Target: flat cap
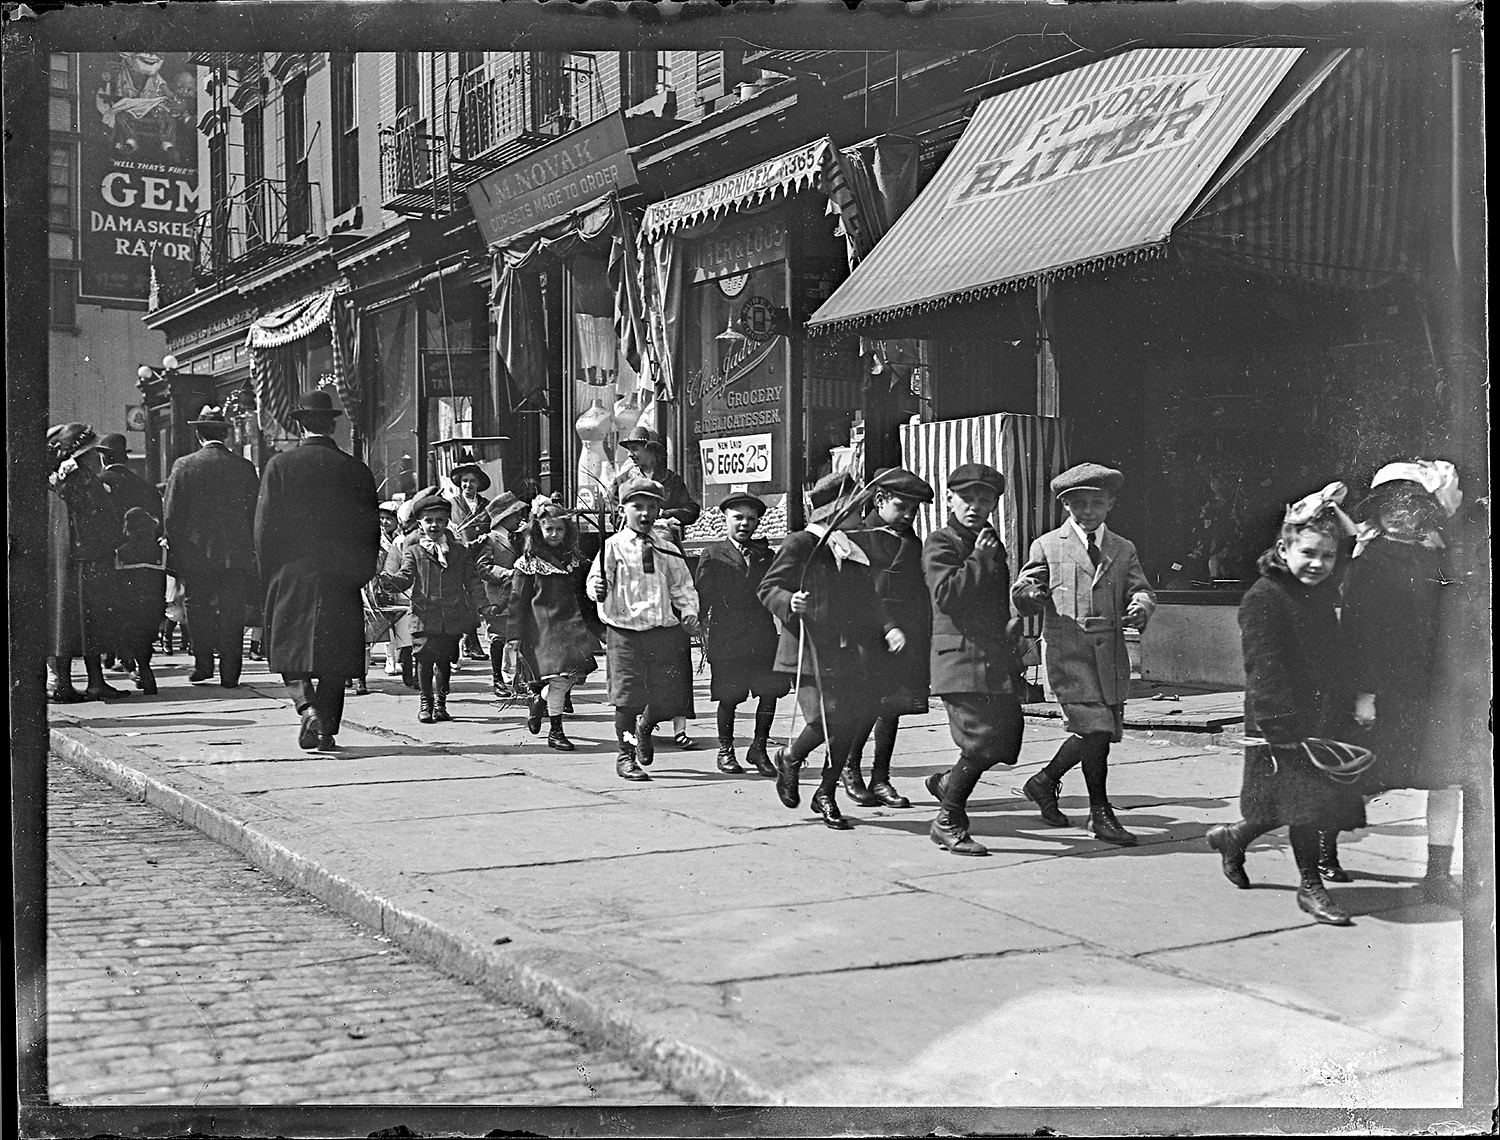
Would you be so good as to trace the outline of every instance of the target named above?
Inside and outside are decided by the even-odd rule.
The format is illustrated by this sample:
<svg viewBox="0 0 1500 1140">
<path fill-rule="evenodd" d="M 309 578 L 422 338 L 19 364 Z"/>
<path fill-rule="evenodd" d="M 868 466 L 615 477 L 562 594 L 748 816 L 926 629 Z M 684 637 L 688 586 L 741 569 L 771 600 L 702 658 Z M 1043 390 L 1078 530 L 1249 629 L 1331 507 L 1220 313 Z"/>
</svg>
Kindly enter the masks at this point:
<svg viewBox="0 0 1500 1140">
<path fill-rule="evenodd" d="M 1004 476 L 994 467 L 980 463 L 968 463 L 960 466 L 952 471 L 947 478 L 947 487 L 949 491 L 956 491 L 969 486 L 980 485 L 988 486 L 999 495 L 1004 493 L 1006 482 Z"/>
<path fill-rule="evenodd" d="M 767 509 L 764 501 L 758 497 L 747 492 L 733 492 L 718 504 L 720 511 L 726 511 L 737 506 L 753 506 L 759 514 L 763 515 Z"/>
<path fill-rule="evenodd" d="M 1052 479 L 1051 488 L 1056 498 L 1072 491 L 1101 491 L 1116 494 L 1124 482 L 1123 472 L 1094 463 L 1083 463 L 1070 468 Z"/>
<path fill-rule="evenodd" d="M 620 503 L 624 503 L 635 497 L 650 497 L 662 502 L 665 502 L 665 492 L 661 484 L 655 480 L 643 477 L 637 477 L 629 480 L 620 487 L 619 496 Z"/>
<path fill-rule="evenodd" d="M 448 499 L 437 493 L 430 493 L 420 497 L 412 503 L 409 517 L 415 520 L 419 520 L 430 511 L 439 510 L 451 516 L 452 512 L 452 504 Z"/>
<path fill-rule="evenodd" d="M 872 481 L 873 486 L 912 501 L 924 504 L 933 503 L 935 496 L 934 491 L 930 484 L 911 471 L 901 468 L 886 468 L 877 471 Z"/>
</svg>

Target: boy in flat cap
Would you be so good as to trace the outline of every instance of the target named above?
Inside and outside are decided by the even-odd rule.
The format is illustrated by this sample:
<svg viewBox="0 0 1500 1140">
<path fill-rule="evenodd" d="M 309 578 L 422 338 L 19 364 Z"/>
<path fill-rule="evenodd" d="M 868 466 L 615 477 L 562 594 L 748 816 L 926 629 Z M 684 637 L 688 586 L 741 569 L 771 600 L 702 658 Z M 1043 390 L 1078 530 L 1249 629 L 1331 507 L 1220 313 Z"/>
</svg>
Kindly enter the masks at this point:
<svg viewBox="0 0 1500 1140">
<path fill-rule="evenodd" d="M 753 738 L 745 758 L 762 776 L 776 775 L 767 750 L 778 698 L 790 691 L 789 677 L 773 670 L 779 637 L 773 616 L 759 603 L 758 589 L 775 555 L 767 543 L 754 537 L 766 507 L 762 499 L 741 491 L 730 495 L 718 505 L 725 519 L 728 537 L 707 547 L 701 555 L 696 581 L 700 604 L 700 618 L 705 628 L 705 650 L 711 669 L 710 698 L 717 702 L 718 770 L 732 775 L 743 772 L 734 753 L 734 723 L 737 706 L 753 694 L 757 699 Z"/>
<path fill-rule="evenodd" d="M 835 472 L 819 480 L 811 492 L 812 508 L 807 529 L 787 536 L 758 588 L 761 602 L 782 624 L 774 670 L 797 677 L 797 696 L 805 727 L 789 747 L 776 749 L 777 794 L 788 809 L 800 804 L 798 774 L 808 755 L 826 740 L 828 747 L 819 787 L 811 802 L 812 811 L 832 830 L 850 829 L 835 801 L 835 793 L 853 741 L 868 730 L 880 708 L 867 679 L 872 662 L 887 651 L 867 555 L 838 527 L 852 512 L 855 486 L 847 472 Z"/>
<path fill-rule="evenodd" d="M 889 775 L 900 716 L 928 712 L 932 611 L 922 566 L 922 544 L 912 529 L 919 507 L 934 500 L 934 488 L 911 471 L 895 467 L 876 472 L 877 490 L 860 529 L 850 535 L 869 558 L 888 654 L 877 660 L 872 680 L 881 694 L 880 714 L 871 727 L 856 737 L 843 771 L 843 784 L 852 802 L 865 806 L 910 807 L 910 801 L 895 790 Z M 865 742 L 873 732 L 875 743 L 868 787 L 861 771 L 861 755 Z"/>
<path fill-rule="evenodd" d="M 1026 782 L 1021 793 L 1039 807 L 1044 822 L 1060 828 L 1071 824 L 1058 808 L 1057 791 L 1062 775 L 1081 762 L 1090 803 L 1089 831 L 1105 842 L 1128 847 L 1137 840 L 1117 822 L 1106 794 L 1107 759 L 1111 743 L 1122 740 L 1124 707 L 1130 684 L 1130 666 L 1124 634 L 1126 626 L 1144 630 L 1156 603 L 1133 544 L 1103 525 L 1125 476 L 1119 471 L 1091 462 L 1069 468 L 1052 480 L 1052 490 L 1070 517 L 1062 526 L 1035 539 L 1012 593 L 1019 613 L 1043 614 L 1043 646 L 1049 682 L 1061 706 L 1070 735 L 1050 763 Z"/>
<path fill-rule="evenodd" d="M 932 603 L 931 690 L 943 698 L 959 759 L 948 772 L 929 775 L 925 785 L 942 806 L 928 833 L 933 842 L 956 855 L 985 856 L 989 850 L 970 837 L 966 802 L 984 772 L 997 764 L 1012 765 L 1018 760 L 1024 723 L 1019 699 L 1020 670 L 1007 630 L 1011 615 L 1008 556 L 991 520 L 1006 485 L 1003 475 L 992 466 L 977 463 L 960 465 L 947 479 L 948 524 L 929 535 L 923 547 L 923 567 Z"/>
<path fill-rule="evenodd" d="M 679 702 L 683 684 L 679 623 L 691 634 L 697 631 L 699 602 L 685 559 L 674 549 L 663 548 L 653 539 L 652 530 L 665 497 L 661 484 L 653 480 L 638 477 L 619 487 L 624 528 L 607 538 L 586 579 L 587 595 L 599 603 L 598 614 L 605 625 L 610 702 L 615 708 L 615 726 L 619 747 L 615 770 L 621 778 L 634 781 L 651 780 L 641 766 L 652 764 L 651 707 L 668 708 Z"/>
</svg>

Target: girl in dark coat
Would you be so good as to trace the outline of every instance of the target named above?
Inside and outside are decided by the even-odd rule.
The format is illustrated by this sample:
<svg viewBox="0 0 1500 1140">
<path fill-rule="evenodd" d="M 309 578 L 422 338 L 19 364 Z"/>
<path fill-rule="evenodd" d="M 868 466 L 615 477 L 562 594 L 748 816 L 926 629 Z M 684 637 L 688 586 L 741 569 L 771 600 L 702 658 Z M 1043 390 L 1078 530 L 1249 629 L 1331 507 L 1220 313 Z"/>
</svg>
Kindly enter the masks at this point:
<svg viewBox="0 0 1500 1140">
<path fill-rule="evenodd" d="M 486 604 L 474 559 L 468 549 L 453 538 L 449 526 L 452 506 L 443 497 L 434 495 L 416 502 L 411 515 L 420 521 L 416 540 L 403 547 L 399 572 L 382 577 L 382 584 L 392 591 L 410 591 L 413 658 L 417 665 L 420 690 L 419 723 L 452 720 L 446 708 L 452 664 L 458 660 L 460 639 L 477 624 L 479 612 Z"/>
<path fill-rule="evenodd" d="M 165 552 L 160 540 L 160 521 L 146 509 L 136 505 L 125 512 L 123 539 L 116 552 L 116 590 L 120 601 L 119 624 L 120 650 L 136 665 L 136 686 L 148 695 L 157 694 L 158 687 L 151 665 L 151 657 L 165 608 Z"/>
<path fill-rule="evenodd" d="M 1321 923 L 1352 926 L 1349 916 L 1328 895 L 1319 873 L 1320 834 L 1365 826 L 1364 801 L 1352 784 L 1334 781 L 1314 764 L 1306 740 L 1338 736 L 1347 729 L 1352 695 L 1347 684 L 1348 662 L 1338 624 L 1338 586 L 1332 577 L 1346 517 L 1336 509 L 1344 488 L 1336 484 L 1289 507 L 1277 544 L 1259 559 L 1260 579 L 1245 593 L 1239 612 L 1246 677 L 1245 712 L 1246 751 L 1241 796 L 1241 821 L 1209 829 L 1207 843 L 1221 854 L 1224 875 L 1242 890 L 1250 885 L 1244 869 L 1245 849 L 1254 838 L 1286 824 L 1301 882 L 1296 895 L 1299 907 Z"/>
<path fill-rule="evenodd" d="M 538 733 L 544 711 L 550 719 L 548 747 L 567 752 L 575 747 L 564 732 L 564 710 L 572 687 L 595 669 L 599 640 L 584 621 L 582 604 L 587 566 L 578 551 L 578 528 L 572 517 L 559 505 L 541 497 L 534 503 L 523 553 L 516 561 L 510 583 L 509 632 L 534 679 L 547 683 L 545 701 L 538 692 L 532 699 L 527 728 Z"/>
<path fill-rule="evenodd" d="M 1447 580 L 1444 545 L 1437 529 L 1440 519 L 1452 516 L 1461 502 L 1456 473 L 1446 461 L 1387 464 L 1374 478 L 1371 495 L 1361 507 L 1367 521 L 1345 582 L 1343 620 L 1354 670 L 1355 719 L 1370 732 L 1366 742 L 1377 755 L 1373 782 L 1378 789 L 1427 788 L 1428 863 L 1422 889 L 1428 900 L 1457 907 L 1460 893 L 1449 875 L 1464 777 L 1459 755 L 1424 747 L 1433 700 L 1440 594 Z"/>
<path fill-rule="evenodd" d="M 895 469 L 876 473 L 887 488 L 875 492 L 872 510 L 865 517 L 862 529 L 850 535 L 869 557 L 888 654 L 877 662 L 873 679 L 881 694 L 880 714 L 871 727 L 855 738 L 843 772 L 843 784 L 852 802 L 865 806 L 910 807 L 910 801 L 895 790 L 889 775 L 901 715 L 927 713 L 932 632 L 932 608 L 922 564 L 922 544 L 911 527 L 920 506 L 934 500 L 933 487 L 910 471 Z M 875 741 L 869 786 L 861 773 L 861 752 L 872 731 Z"/>
</svg>

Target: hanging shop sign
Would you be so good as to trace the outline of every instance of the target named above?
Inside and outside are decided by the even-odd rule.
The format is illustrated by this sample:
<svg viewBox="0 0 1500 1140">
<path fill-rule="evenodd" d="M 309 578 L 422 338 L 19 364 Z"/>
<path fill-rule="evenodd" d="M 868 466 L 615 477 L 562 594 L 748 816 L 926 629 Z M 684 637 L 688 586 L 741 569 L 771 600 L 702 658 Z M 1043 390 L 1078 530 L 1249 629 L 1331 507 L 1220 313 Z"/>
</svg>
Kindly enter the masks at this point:
<svg viewBox="0 0 1500 1140">
<path fill-rule="evenodd" d="M 732 232 L 718 234 L 687 243 L 687 264 L 691 283 L 698 283 L 723 277 L 741 277 L 751 268 L 786 259 L 787 255 L 787 232 L 783 221 L 773 220 L 739 227 Z M 736 295 L 725 289 L 725 296 Z"/>
<path fill-rule="evenodd" d="M 106 307 L 138 308 L 150 298 L 153 272 L 159 287 L 188 277 L 196 259 L 199 198 L 196 69 L 187 53 L 119 52 L 80 54 L 79 158 L 80 300 Z"/>
<path fill-rule="evenodd" d="M 647 207 L 641 227 L 643 241 L 654 241 L 682 227 L 697 224 L 727 210 L 755 204 L 779 193 L 787 193 L 813 186 L 822 170 L 833 145 L 826 137 L 726 178 Z"/>
<path fill-rule="evenodd" d="M 542 147 L 480 180 L 467 189 L 472 209 L 486 244 L 491 246 L 560 217 L 612 191 L 637 185 L 637 175 L 629 153 L 623 117 L 618 111 Z"/>
</svg>

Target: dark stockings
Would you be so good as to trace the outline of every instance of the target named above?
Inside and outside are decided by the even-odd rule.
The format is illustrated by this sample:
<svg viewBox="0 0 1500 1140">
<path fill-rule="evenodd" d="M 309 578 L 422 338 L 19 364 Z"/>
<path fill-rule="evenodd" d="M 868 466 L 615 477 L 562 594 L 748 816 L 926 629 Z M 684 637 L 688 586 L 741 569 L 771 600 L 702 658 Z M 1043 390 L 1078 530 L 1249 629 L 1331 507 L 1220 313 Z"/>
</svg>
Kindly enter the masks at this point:
<svg viewBox="0 0 1500 1140">
<path fill-rule="evenodd" d="M 1107 760 L 1111 742 L 1109 733 L 1091 733 L 1080 737 L 1075 735 L 1068 737 L 1044 770 L 1044 774 L 1056 785 L 1072 767 L 1081 764 L 1091 807 L 1102 807 L 1106 805 Z"/>
<path fill-rule="evenodd" d="M 616 706 L 614 716 L 614 726 L 618 742 L 623 745 L 627 743 L 627 737 L 635 737 L 637 722 L 643 710 L 641 707 Z"/>
<path fill-rule="evenodd" d="M 431 701 L 434 695 L 434 685 L 435 663 L 427 660 L 417 660 L 417 668 L 420 692 L 424 699 Z"/>
<path fill-rule="evenodd" d="M 732 747 L 734 739 L 734 728 L 736 705 L 728 701 L 720 701 L 717 706 L 716 715 L 717 738 L 721 747 Z"/>
<path fill-rule="evenodd" d="M 776 713 L 776 698 L 771 696 L 763 696 L 758 699 L 754 722 L 754 739 L 764 744 L 770 738 Z"/>
<path fill-rule="evenodd" d="M 503 664 L 504 642 L 502 638 L 496 637 L 491 640 L 489 648 L 489 656 L 492 669 L 492 679 L 497 682 L 503 680 Z"/>
<path fill-rule="evenodd" d="M 1321 884 L 1318 868 L 1318 862 L 1320 850 L 1319 829 L 1311 825 L 1291 825 L 1288 830 L 1291 849 L 1304 884 L 1312 885 Z"/>
</svg>

